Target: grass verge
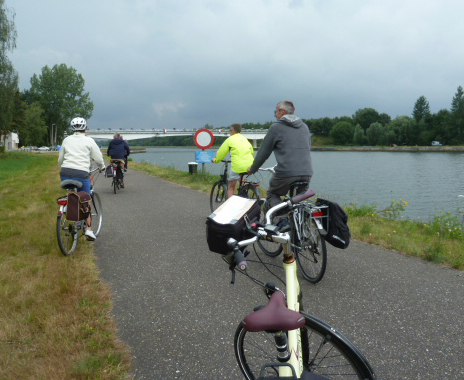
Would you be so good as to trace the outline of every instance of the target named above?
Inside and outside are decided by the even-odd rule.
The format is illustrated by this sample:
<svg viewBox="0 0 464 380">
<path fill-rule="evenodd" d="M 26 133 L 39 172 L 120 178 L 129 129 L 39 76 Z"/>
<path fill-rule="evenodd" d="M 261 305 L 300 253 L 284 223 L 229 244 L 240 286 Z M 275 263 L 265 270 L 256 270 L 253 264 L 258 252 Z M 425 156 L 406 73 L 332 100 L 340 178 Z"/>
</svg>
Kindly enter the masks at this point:
<svg viewBox="0 0 464 380">
<path fill-rule="evenodd" d="M 464 271 L 464 234 L 460 217 L 447 214 L 436 216 L 431 222 L 425 223 L 420 221 L 400 220 L 401 213 L 408 203 L 404 201 L 393 201 L 390 207 L 383 210 L 377 210 L 375 206 L 343 205 L 349 216 L 349 222 L 352 238 L 372 244 L 399 251 L 406 254 Z M 218 175 L 205 174 L 199 173 L 194 175 L 171 168 L 166 168 L 144 163 L 131 162 L 131 168 L 143 171 L 149 174 L 198 190 L 209 193 L 213 184 L 219 179 Z M 261 189 L 261 194 L 265 196 L 265 191 Z"/>
<path fill-rule="evenodd" d="M 110 315 L 112 304 L 110 291 L 100 279 L 91 242 L 81 240 L 75 253 L 69 257 L 64 257 L 59 250 L 55 233 L 57 207 L 55 199 L 64 194 L 59 185 L 57 154 L 9 153 L 0 158 L 0 341 L 0 379 L 129 379 L 130 355 L 128 348 L 118 340 L 115 324 Z"/>
</svg>

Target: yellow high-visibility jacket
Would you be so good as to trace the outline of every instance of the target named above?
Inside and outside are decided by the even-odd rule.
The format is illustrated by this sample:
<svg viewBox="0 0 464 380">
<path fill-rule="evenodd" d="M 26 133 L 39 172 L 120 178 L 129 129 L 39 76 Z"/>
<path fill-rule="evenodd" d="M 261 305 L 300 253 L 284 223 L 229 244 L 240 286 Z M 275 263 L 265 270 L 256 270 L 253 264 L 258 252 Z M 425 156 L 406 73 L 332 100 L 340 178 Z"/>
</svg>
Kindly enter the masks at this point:
<svg viewBox="0 0 464 380">
<path fill-rule="evenodd" d="M 251 144 L 246 137 L 245 137 L 240 133 L 235 133 L 235 134 L 227 138 L 221 146 L 217 152 L 216 158 L 214 160 L 215 164 L 221 162 L 224 158 L 230 151 L 231 159 L 232 163 L 231 168 L 234 172 L 238 173 L 242 173 L 246 172 L 248 168 L 252 165 L 254 158 L 254 150 Z"/>
</svg>

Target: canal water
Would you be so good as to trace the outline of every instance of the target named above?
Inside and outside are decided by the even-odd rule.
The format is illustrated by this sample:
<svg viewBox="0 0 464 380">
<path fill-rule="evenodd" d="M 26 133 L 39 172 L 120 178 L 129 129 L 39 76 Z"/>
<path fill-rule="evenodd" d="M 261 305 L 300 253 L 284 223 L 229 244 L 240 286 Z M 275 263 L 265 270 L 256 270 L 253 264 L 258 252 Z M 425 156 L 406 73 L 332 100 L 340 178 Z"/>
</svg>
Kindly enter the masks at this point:
<svg viewBox="0 0 464 380">
<path fill-rule="evenodd" d="M 311 153 L 314 172 L 311 182 L 311 188 L 316 190 L 318 196 L 340 203 L 341 205 L 353 203 L 360 205 L 368 205 L 375 204 L 379 209 L 387 207 L 393 201 L 405 200 L 408 204 L 402 215 L 412 219 L 419 218 L 426 220 L 435 215 L 447 212 L 455 214 L 464 212 L 464 180 L 462 174 L 464 170 L 464 153 L 426 152 L 358 152 L 316 151 Z M 146 162 L 165 167 L 173 167 L 188 172 L 188 163 L 195 161 L 195 152 L 199 149 L 189 148 L 147 148 L 147 152 L 131 155 L 135 162 Z M 222 164 L 207 163 L 204 169 L 213 174 L 219 174 Z M 265 189 L 268 185 L 269 174 L 265 172 L 257 175 Z M 273 154 L 263 166 L 268 167 L 276 164 Z M 202 170 L 202 164 L 198 164 L 198 171 Z"/>
</svg>

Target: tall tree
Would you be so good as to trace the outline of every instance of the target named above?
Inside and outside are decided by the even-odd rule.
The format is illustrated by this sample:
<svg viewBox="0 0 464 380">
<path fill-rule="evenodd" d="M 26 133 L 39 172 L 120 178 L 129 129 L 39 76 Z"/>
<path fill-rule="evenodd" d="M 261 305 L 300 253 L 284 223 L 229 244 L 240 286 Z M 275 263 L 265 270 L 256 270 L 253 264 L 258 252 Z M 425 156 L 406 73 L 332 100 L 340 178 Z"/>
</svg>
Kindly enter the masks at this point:
<svg viewBox="0 0 464 380">
<path fill-rule="evenodd" d="M 377 122 L 371 124 L 369 128 L 366 130 L 366 134 L 369 145 L 378 145 L 383 143 L 385 139 L 384 133 L 384 128 L 381 123 Z"/>
<path fill-rule="evenodd" d="M 69 121 L 74 117 L 79 116 L 87 119 L 91 117 L 94 106 L 90 98 L 89 93 L 84 90 L 85 81 L 81 74 L 79 74 L 75 68 L 67 67 L 65 63 L 51 67 L 46 66 L 42 69 L 42 73 L 38 77 L 35 73 L 31 79 L 31 87 L 26 96 L 28 103 L 38 102 L 44 111 L 44 119 L 48 127 L 51 144 L 55 145 L 58 142 L 53 140 L 56 138 L 51 134 L 54 124 L 56 127 L 56 134 L 59 142 L 63 139 L 64 133 L 69 129 Z"/>
<path fill-rule="evenodd" d="M 451 127 L 453 135 L 452 142 L 456 144 L 464 142 L 464 94 L 463 87 L 459 86 L 455 95 L 452 100 L 451 109 L 451 118 L 450 116 Z"/>
<path fill-rule="evenodd" d="M 35 102 L 25 108 L 24 117 L 22 127 L 20 130 L 20 134 L 21 142 L 25 145 L 42 145 L 46 143 L 47 139 L 47 127 L 45 121 L 43 117 L 44 111 L 38 102 Z"/>
<path fill-rule="evenodd" d="M 356 112 L 353 116 L 353 120 L 355 125 L 359 124 L 365 131 L 370 127 L 372 123 L 381 122 L 383 119 L 380 115 L 375 109 L 371 108 L 363 108 L 365 109 L 360 109 L 356 111 Z"/>
<path fill-rule="evenodd" d="M 422 120 L 426 120 L 426 118 L 429 118 L 431 114 L 430 109 L 429 103 L 427 100 L 425 96 L 420 96 L 416 102 L 413 111 L 413 116 L 417 123 L 418 123 Z"/>
<path fill-rule="evenodd" d="M 14 23 L 15 13 L 5 6 L 4 0 L 0 0 L 0 137 L 6 138 L 6 136 L 12 129 L 11 125 L 13 116 L 15 94 L 18 88 L 18 76 L 7 55 L 8 51 L 13 51 L 16 46 L 16 37 L 17 35 Z"/>
<path fill-rule="evenodd" d="M 367 143 L 367 138 L 365 135 L 365 131 L 359 124 L 355 126 L 353 137 L 353 141 L 355 145 L 360 145 L 360 146 L 368 144 Z"/>
</svg>

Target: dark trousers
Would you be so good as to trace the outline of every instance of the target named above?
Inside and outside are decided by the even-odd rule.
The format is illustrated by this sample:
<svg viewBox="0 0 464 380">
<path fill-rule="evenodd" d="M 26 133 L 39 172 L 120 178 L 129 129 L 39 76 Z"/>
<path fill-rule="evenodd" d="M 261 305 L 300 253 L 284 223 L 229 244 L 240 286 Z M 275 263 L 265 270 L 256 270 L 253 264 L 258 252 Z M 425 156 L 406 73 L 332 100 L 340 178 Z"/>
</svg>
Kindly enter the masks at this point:
<svg viewBox="0 0 464 380">
<path fill-rule="evenodd" d="M 300 182 L 304 181 L 308 182 L 308 187 L 304 188 L 298 188 L 298 193 L 302 193 L 308 190 L 311 177 L 309 176 L 298 176 L 281 178 L 277 178 L 273 176 L 270 181 L 266 199 L 268 204 L 270 208 L 282 202 L 281 196 L 285 195 L 289 192 L 291 185 L 295 182 Z M 277 225 L 287 214 L 287 210 L 283 210 L 274 214 L 273 223 Z"/>
</svg>

